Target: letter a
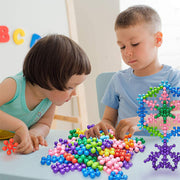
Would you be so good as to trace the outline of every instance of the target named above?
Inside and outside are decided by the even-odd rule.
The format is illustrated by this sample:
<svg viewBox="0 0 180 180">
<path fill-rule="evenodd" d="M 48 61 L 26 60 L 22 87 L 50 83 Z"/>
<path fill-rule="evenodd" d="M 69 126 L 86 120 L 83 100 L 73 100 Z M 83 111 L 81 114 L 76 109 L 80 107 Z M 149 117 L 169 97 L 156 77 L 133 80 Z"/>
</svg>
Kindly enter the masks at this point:
<svg viewBox="0 0 180 180">
<path fill-rule="evenodd" d="M 41 39 L 41 36 L 37 34 L 33 34 L 32 37 L 30 44 L 30 48 L 35 44 L 37 40 Z"/>
</svg>

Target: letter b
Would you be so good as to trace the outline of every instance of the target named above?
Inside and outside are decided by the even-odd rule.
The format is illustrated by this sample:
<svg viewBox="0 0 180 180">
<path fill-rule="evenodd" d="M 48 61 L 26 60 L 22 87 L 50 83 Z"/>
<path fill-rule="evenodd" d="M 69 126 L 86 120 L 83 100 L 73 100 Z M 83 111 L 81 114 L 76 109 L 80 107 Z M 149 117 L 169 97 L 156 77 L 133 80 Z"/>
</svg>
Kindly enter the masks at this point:
<svg viewBox="0 0 180 180">
<path fill-rule="evenodd" d="M 8 42 L 10 38 L 9 33 L 8 35 L 9 29 L 5 26 L 0 26 L 0 44 L 2 42 L 3 43 Z"/>
</svg>

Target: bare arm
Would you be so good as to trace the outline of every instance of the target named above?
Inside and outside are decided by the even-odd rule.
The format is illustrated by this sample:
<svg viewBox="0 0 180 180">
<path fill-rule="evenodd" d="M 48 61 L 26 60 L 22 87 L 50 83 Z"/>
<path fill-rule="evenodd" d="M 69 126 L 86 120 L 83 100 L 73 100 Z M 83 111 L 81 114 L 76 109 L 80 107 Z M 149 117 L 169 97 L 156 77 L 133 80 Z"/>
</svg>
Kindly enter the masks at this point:
<svg viewBox="0 0 180 180">
<path fill-rule="evenodd" d="M 45 139 L 44 138 L 48 135 L 51 125 L 51 124 L 53 120 L 55 109 L 56 106 L 55 105 L 51 105 L 49 109 L 48 110 L 39 121 L 30 128 L 29 132 L 31 136 L 31 139 L 33 143 L 34 149 L 37 150 L 39 149 L 39 144 L 46 146 L 47 146 L 47 143 Z"/>
<path fill-rule="evenodd" d="M 108 106 L 106 106 L 105 109 L 102 120 L 103 123 L 107 123 L 114 127 L 115 127 L 116 123 L 117 123 L 117 119 L 118 115 L 117 109 L 112 108 Z"/>
<path fill-rule="evenodd" d="M 28 129 L 24 122 L 19 119 L 12 116 L 2 111 L 0 111 L 0 129 L 11 131 L 14 131 L 16 136 L 18 136 L 20 140 L 19 144 L 17 147 L 17 152 L 22 153 L 27 149 L 29 149 L 29 152 L 32 151 L 32 147 L 31 140 L 29 134 Z M 0 84 L 0 106 L 10 101 L 14 97 L 16 90 L 16 84 L 15 80 L 9 78 L 5 80 Z"/>
<path fill-rule="evenodd" d="M 16 90 L 16 84 L 15 80 L 9 78 L 5 80 L 0 84 L 0 106 L 1 106 L 6 103 L 10 101 L 14 97 Z M 26 125 L 21 120 L 10 115 L 0 110 L 0 129 L 11 131 L 15 131 L 22 126 L 25 127 Z"/>
<path fill-rule="evenodd" d="M 45 113 L 39 121 L 30 128 L 30 132 L 36 134 L 36 135 L 46 137 L 48 134 L 53 120 L 55 111 L 55 107 L 56 107 L 55 105 L 51 105 L 47 112 Z"/>
</svg>

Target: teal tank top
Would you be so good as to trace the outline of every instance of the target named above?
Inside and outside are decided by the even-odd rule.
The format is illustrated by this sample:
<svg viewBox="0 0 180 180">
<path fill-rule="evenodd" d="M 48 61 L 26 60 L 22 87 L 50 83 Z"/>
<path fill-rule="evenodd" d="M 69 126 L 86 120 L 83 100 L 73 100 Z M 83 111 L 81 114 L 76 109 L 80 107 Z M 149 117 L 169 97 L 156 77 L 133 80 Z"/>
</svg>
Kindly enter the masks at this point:
<svg viewBox="0 0 180 180">
<path fill-rule="evenodd" d="M 1 110 L 21 120 L 26 124 L 28 128 L 37 122 L 44 114 L 49 108 L 51 106 L 52 102 L 47 98 L 43 99 L 33 110 L 29 110 L 26 104 L 25 95 L 26 81 L 24 77 L 22 72 L 21 72 L 16 75 L 9 78 L 13 78 L 16 82 L 17 87 L 15 95 L 12 100 L 1 106 L 0 105 L 0 110 Z"/>
</svg>

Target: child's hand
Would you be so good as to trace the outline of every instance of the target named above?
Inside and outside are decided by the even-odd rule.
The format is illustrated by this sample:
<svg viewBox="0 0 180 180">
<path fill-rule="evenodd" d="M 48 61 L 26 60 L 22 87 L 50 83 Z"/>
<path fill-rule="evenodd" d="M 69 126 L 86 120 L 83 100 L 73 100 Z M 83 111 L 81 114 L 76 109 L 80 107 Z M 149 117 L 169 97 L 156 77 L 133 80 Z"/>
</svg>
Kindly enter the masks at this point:
<svg viewBox="0 0 180 180">
<path fill-rule="evenodd" d="M 29 134 L 28 128 L 26 126 L 22 126 L 15 131 L 14 141 L 19 143 L 19 144 L 16 149 L 15 152 L 18 153 L 27 154 L 32 152 L 33 150 L 32 142 Z"/>
<path fill-rule="evenodd" d="M 135 132 L 139 130 L 138 126 L 137 125 L 139 121 L 139 117 L 131 117 L 133 118 L 129 118 L 121 120 L 120 121 L 116 128 L 115 135 L 116 139 L 123 139 L 127 132 L 128 133 L 129 133 L 133 135 Z"/>
<path fill-rule="evenodd" d="M 108 136 L 108 130 L 111 129 L 114 131 L 115 131 L 114 127 L 110 124 L 106 122 L 102 121 L 96 125 L 85 132 L 86 138 L 92 137 L 96 137 L 96 135 L 99 139 L 100 137 L 100 130 L 102 130 L 106 136 L 107 134 Z"/>
<path fill-rule="evenodd" d="M 46 140 L 45 140 L 43 136 L 36 136 L 34 133 L 33 135 L 30 131 L 31 141 L 32 139 L 33 148 L 34 150 L 33 151 L 39 150 L 39 145 L 46 146 L 48 145 Z"/>
</svg>

